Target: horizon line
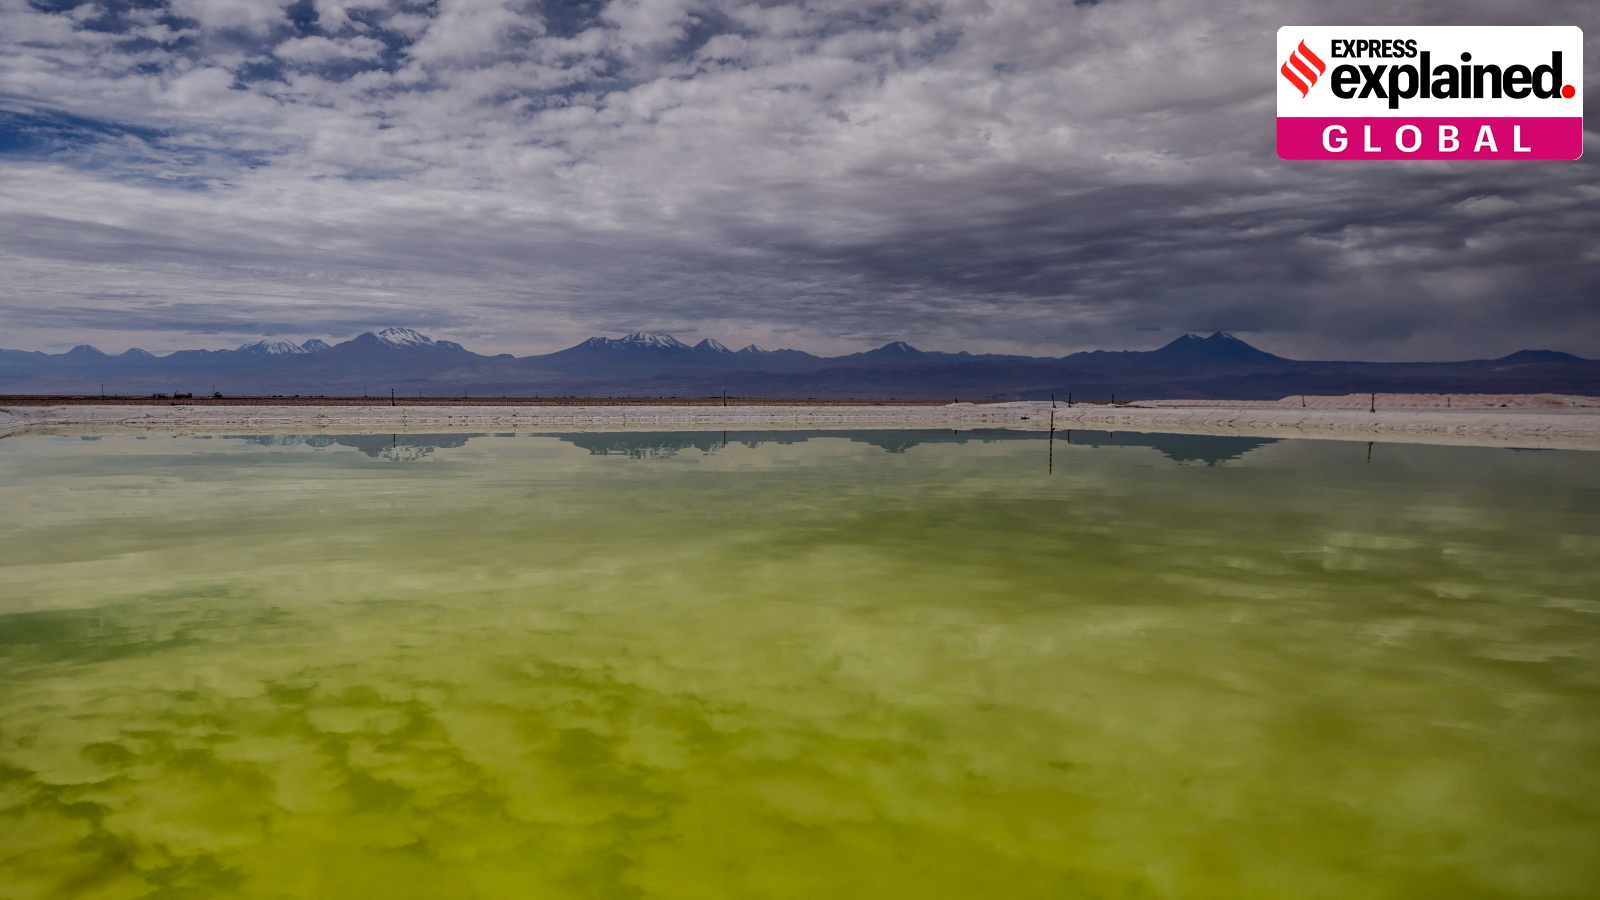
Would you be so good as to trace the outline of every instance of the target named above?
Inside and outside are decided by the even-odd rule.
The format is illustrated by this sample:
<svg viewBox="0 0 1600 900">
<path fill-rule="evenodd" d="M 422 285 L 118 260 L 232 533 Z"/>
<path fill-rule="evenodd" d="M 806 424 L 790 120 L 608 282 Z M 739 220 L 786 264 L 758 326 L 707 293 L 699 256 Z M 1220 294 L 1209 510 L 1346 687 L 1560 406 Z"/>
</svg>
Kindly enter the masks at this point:
<svg viewBox="0 0 1600 900">
<path fill-rule="evenodd" d="M 109 358 L 117 358 L 137 350 L 159 360 L 182 352 L 232 353 L 263 344 L 284 343 L 299 347 L 315 341 L 328 345 L 324 349 L 334 349 L 369 335 L 376 337 L 385 333 L 403 331 L 418 335 L 433 344 L 449 343 L 468 353 L 488 359 L 510 357 L 514 359 L 536 358 L 579 348 L 597 340 L 622 344 L 633 338 L 667 338 L 686 351 L 709 342 L 723 349 L 715 352 L 737 355 L 754 348 L 764 353 L 797 352 L 819 359 L 841 359 L 882 350 L 901 345 L 920 354 L 980 357 L 990 356 L 1024 359 L 1062 359 L 1081 354 L 1104 353 L 1146 353 L 1160 351 L 1189 336 L 1204 341 L 1231 339 L 1253 350 L 1277 356 L 1238 337 L 1231 331 L 1219 329 L 1206 333 L 1202 331 L 1185 331 L 1160 346 L 1146 350 L 1111 350 L 1100 348 L 1050 355 L 960 350 L 930 350 L 916 346 L 902 339 L 895 339 L 861 350 L 830 356 L 790 347 L 767 349 L 752 343 L 735 351 L 715 338 L 706 337 L 691 345 L 679 340 L 667 331 L 631 331 L 619 338 L 594 335 L 559 349 L 522 355 L 511 353 L 479 353 L 455 341 L 434 338 L 412 326 L 391 325 L 363 331 L 343 340 L 310 336 L 298 342 L 285 338 L 264 337 L 235 346 L 210 349 L 202 347 L 183 348 L 157 353 L 133 345 L 118 353 L 107 352 L 86 341 L 59 352 L 0 347 L 0 351 L 38 353 L 48 356 L 63 356 L 82 349 L 92 350 Z M 1524 347 L 1499 356 L 1481 356 L 1451 359 L 1388 361 L 1445 363 L 1500 360 L 1523 353 L 1559 353 L 1583 361 L 1596 361 L 1586 356 L 1545 348 Z M 1356 359 L 1300 359 L 1292 357 L 1278 357 L 1287 361 L 1304 362 L 1370 362 Z M 305 355 L 323 351 L 314 349 Z"/>
</svg>

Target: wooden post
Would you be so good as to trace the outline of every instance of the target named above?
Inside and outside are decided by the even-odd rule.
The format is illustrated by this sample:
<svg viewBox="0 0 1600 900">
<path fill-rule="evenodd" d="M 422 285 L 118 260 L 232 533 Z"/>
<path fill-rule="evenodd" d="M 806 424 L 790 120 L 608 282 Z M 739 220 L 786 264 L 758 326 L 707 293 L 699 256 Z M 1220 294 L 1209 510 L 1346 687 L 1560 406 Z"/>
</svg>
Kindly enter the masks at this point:
<svg viewBox="0 0 1600 900">
<path fill-rule="evenodd" d="M 391 405 L 392 407 L 396 405 L 395 398 L 395 389 L 391 387 Z"/>
<path fill-rule="evenodd" d="M 1375 413 L 1375 392 L 1370 394 L 1369 403 L 1369 412 Z"/>
</svg>

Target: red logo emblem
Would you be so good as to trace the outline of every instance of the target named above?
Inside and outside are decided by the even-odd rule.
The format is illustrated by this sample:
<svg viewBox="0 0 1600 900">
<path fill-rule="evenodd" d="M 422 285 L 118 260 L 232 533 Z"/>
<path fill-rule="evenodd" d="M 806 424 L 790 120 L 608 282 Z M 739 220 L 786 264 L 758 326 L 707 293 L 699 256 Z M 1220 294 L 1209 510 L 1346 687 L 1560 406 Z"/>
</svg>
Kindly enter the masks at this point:
<svg viewBox="0 0 1600 900">
<path fill-rule="evenodd" d="M 1305 97 L 1326 69 L 1326 64 L 1308 48 L 1303 40 L 1282 66 L 1280 72 Z"/>
</svg>

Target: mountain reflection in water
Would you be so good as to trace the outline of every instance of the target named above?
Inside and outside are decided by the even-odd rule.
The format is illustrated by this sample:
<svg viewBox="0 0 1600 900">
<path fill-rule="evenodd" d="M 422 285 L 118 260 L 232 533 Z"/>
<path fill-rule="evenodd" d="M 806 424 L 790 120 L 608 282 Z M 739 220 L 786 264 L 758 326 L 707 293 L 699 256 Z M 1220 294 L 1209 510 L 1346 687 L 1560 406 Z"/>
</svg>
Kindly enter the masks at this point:
<svg viewBox="0 0 1600 900">
<path fill-rule="evenodd" d="M 748 431 L 713 432 L 709 431 L 539 434 L 530 436 L 553 437 L 598 456 L 622 456 L 635 459 L 667 458 L 690 451 L 711 455 L 734 443 L 753 449 L 764 444 L 793 445 L 816 439 L 832 438 L 867 444 L 891 453 L 902 453 L 923 445 L 1052 440 L 1049 433 L 992 429 L 957 431 L 923 429 L 919 430 Z M 1254 450 L 1278 441 L 1272 438 L 1075 430 L 1058 430 L 1053 440 L 1079 447 L 1150 447 L 1174 463 L 1203 463 L 1210 467 L 1240 458 Z M 350 447 L 372 458 L 393 461 L 417 461 L 431 456 L 435 450 L 465 447 L 472 439 L 491 436 L 486 433 L 452 433 L 444 434 L 286 435 L 230 435 L 225 437 L 260 446 L 325 448 Z M 498 433 L 492 436 L 508 437 L 513 435 Z"/>
</svg>

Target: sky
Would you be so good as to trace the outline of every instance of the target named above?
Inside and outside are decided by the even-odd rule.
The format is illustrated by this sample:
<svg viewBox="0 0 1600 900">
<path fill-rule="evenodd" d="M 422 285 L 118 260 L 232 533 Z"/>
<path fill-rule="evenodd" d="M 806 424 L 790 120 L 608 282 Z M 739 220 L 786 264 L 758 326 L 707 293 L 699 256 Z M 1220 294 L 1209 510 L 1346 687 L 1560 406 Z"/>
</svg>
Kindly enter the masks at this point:
<svg viewBox="0 0 1600 900">
<path fill-rule="evenodd" d="M 1186 332 L 1225 330 L 1282 356 L 1376 360 L 1489 358 L 1529 347 L 1600 356 L 1600 117 L 1588 110 L 1588 159 L 1572 162 L 1280 162 L 1274 151 L 1275 31 L 1284 24 L 1579 24 L 1591 62 L 1600 25 L 1592 0 L 1490 2 L 1041 0 L 743 2 L 730 0 L 0 0 L 0 347 L 57 351 L 87 341 L 104 350 L 222 348 L 262 338 L 343 340 L 368 329 L 405 325 L 484 353 L 536 353 L 637 330 L 837 354 L 902 339 L 923 348 L 1058 355 L 1084 349 L 1150 349 Z"/>
</svg>

